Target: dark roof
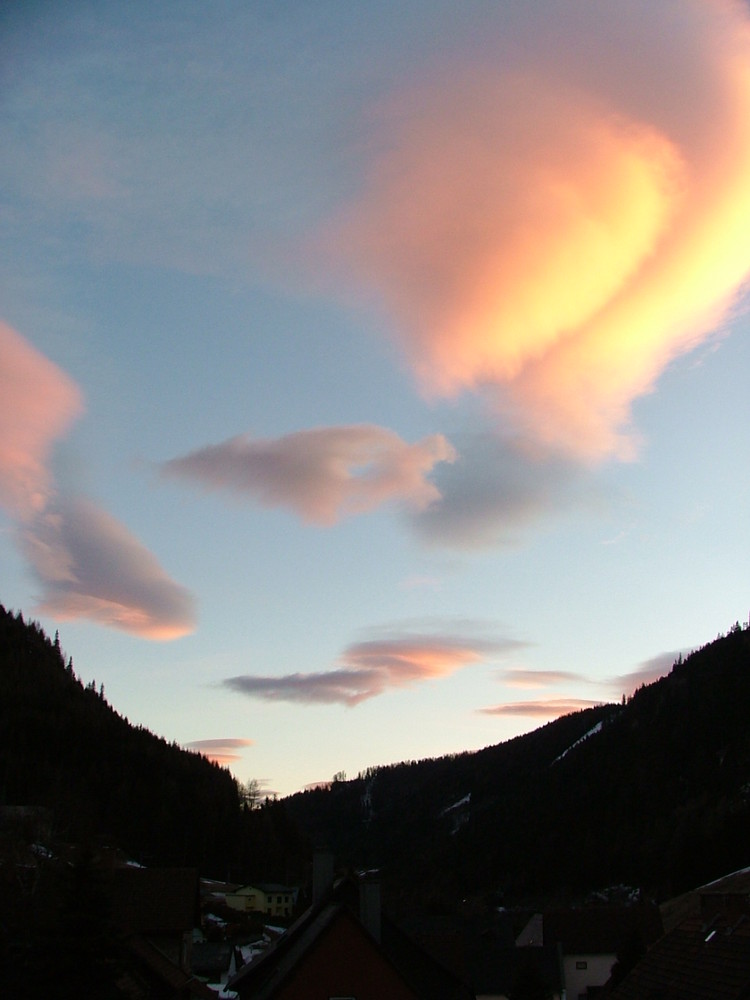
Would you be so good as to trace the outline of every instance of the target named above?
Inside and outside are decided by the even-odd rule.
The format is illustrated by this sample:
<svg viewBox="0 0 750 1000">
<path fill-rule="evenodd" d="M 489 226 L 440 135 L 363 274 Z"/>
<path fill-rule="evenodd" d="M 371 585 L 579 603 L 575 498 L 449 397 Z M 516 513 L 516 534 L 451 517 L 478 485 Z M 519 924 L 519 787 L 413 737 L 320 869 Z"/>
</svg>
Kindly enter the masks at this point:
<svg viewBox="0 0 750 1000">
<path fill-rule="evenodd" d="M 197 871 L 193 869 L 173 869 L 119 868 L 112 871 L 111 894 L 113 920 L 119 928 L 133 932 L 183 932 L 194 928 L 198 895 Z"/>
<path fill-rule="evenodd" d="M 176 995 L 196 997 L 200 1000 L 215 1000 L 216 994 L 202 982 L 184 971 L 172 962 L 155 946 L 138 935 L 133 935 L 126 943 L 127 950 L 161 985 L 166 987 Z"/>
<path fill-rule="evenodd" d="M 731 899 L 740 905 L 742 900 L 750 901 L 750 869 L 743 869 L 724 876 L 662 904 L 660 908 L 665 931 L 670 931 L 688 917 L 700 915 L 707 907 L 712 908 L 722 901 Z"/>
<path fill-rule="evenodd" d="M 646 946 L 659 938 L 662 928 L 658 907 L 649 905 L 618 907 L 603 906 L 545 912 L 543 920 L 543 941 L 546 946 L 561 944 L 564 954 L 615 954 L 636 935 Z"/>
<path fill-rule="evenodd" d="M 192 943 L 191 967 L 194 974 L 206 977 L 215 977 L 217 982 L 222 973 L 228 972 L 234 947 L 228 942 L 222 941 L 215 942 L 202 941 Z"/>
<path fill-rule="evenodd" d="M 474 996 L 473 992 L 455 975 L 438 962 L 403 932 L 396 923 L 383 914 L 381 922 L 381 946 L 386 956 L 396 968 L 402 977 L 418 996 L 431 998 L 431 1000 L 457 1000 Z"/>
<path fill-rule="evenodd" d="M 358 886 L 350 880 L 344 880 L 316 906 L 308 909 L 274 945 L 238 972 L 229 984 L 229 988 L 237 990 L 241 996 L 251 996 L 256 1000 L 270 999 L 318 940 L 339 921 L 348 921 L 356 925 L 371 944 L 396 971 L 405 984 L 418 996 L 435 1000 L 472 1000 L 473 994 L 455 975 L 447 970 L 413 942 L 385 915 L 381 915 L 381 941 L 376 943 L 357 918 L 351 901 L 358 896 Z"/>
<path fill-rule="evenodd" d="M 656 943 L 625 979 L 606 995 L 614 1000 L 719 1000 L 739 1000 L 750 997 L 750 919 L 743 915 L 731 923 L 727 917 L 719 916 L 708 926 L 698 917 L 690 917 Z"/>
<path fill-rule="evenodd" d="M 717 894 L 728 895 L 739 895 L 746 896 L 750 895 L 750 868 L 746 868 L 727 875 L 700 887 L 697 891 L 701 896 Z"/>
<path fill-rule="evenodd" d="M 314 914 L 310 911 L 285 934 L 281 936 L 275 944 L 240 970 L 230 982 L 229 987 L 245 995 L 263 1000 L 267 997 L 272 997 L 275 989 L 282 984 L 296 967 L 314 941 L 332 924 L 340 912 L 340 907 L 328 906 Z"/>
</svg>

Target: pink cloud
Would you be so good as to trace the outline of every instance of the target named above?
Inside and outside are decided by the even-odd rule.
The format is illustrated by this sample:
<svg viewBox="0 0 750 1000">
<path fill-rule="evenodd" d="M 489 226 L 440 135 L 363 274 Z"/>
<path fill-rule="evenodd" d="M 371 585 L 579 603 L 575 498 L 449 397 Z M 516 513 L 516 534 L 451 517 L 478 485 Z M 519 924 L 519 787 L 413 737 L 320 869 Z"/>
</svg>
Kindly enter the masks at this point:
<svg viewBox="0 0 750 1000">
<path fill-rule="evenodd" d="M 684 649 L 659 654 L 643 662 L 634 671 L 612 678 L 610 683 L 613 688 L 628 695 L 633 694 L 638 687 L 650 684 L 669 674 L 680 656 L 687 654 L 690 650 Z"/>
<path fill-rule="evenodd" d="M 86 499 L 65 499 L 50 496 L 43 511 L 24 523 L 21 530 L 22 547 L 44 589 L 39 610 L 61 620 L 85 618 L 105 626 L 117 628 L 148 639 L 165 640 L 177 638 L 192 631 L 195 624 L 194 602 L 189 592 L 169 577 L 152 554 L 118 521 Z"/>
<path fill-rule="evenodd" d="M 482 392 L 519 433 L 585 461 L 632 456 L 638 440 L 629 426 L 632 401 L 651 390 L 669 362 L 718 330 L 729 317 L 750 271 L 750 76 L 750 14 L 733 0 L 593 4 L 570 2 L 547 4 L 543 23 L 532 14 L 511 24 L 501 20 L 485 37 L 483 63 L 455 54 L 422 80 L 397 90 L 379 109 L 370 147 L 375 151 L 359 197 L 330 226 L 324 237 L 326 266 L 378 300 L 392 320 L 394 334 L 425 392 L 450 397 L 465 390 Z"/>
<path fill-rule="evenodd" d="M 193 630 L 195 620 L 192 598 L 187 590 L 170 579 L 153 556 L 126 528 L 86 498 L 64 498 L 57 489 L 49 465 L 54 441 L 63 436 L 83 408 L 80 392 L 69 378 L 7 325 L 0 323 L 0 501 L 14 520 L 20 545 L 43 589 L 40 610 L 60 619 L 85 618 L 151 639 L 171 639 Z"/>
<path fill-rule="evenodd" d="M 437 463 L 454 461 L 455 452 L 442 435 L 432 435 L 410 446 L 391 431 L 370 424 L 306 430 L 273 439 L 263 439 L 242 435 L 163 463 L 160 468 L 163 474 L 193 480 L 210 489 L 222 489 L 250 497 L 265 506 L 287 506 L 306 521 L 328 526 L 343 516 L 367 512 L 389 502 L 400 502 L 413 509 L 423 509 L 438 497 L 438 491 L 426 477 Z"/>
<path fill-rule="evenodd" d="M 185 748 L 202 754 L 210 760 L 223 766 L 231 764 L 241 758 L 241 751 L 246 748 L 255 745 L 253 740 L 241 738 L 224 738 L 222 739 L 213 739 L 197 740 L 184 744 Z"/>
<path fill-rule="evenodd" d="M 572 681 L 579 682 L 587 680 L 582 675 L 571 672 L 558 671 L 527 670 L 519 668 L 512 668 L 502 673 L 502 679 L 505 684 L 512 687 L 535 689 L 542 688 Z"/>
<path fill-rule="evenodd" d="M 491 707 L 477 710 L 483 714 L 502 716 L 516 716 L 552 719 L 584 709 L 601 705 L 602 701 L 593 701 L 581 699 L 564 699 L 555 699 L 506 703 Z"/>
<path fill-rule="evenodd" d="M 72 381 L 50 361 L 38 352 L 12 328 L 0 320 L 0 502 L 13 514 L 24 516 L 43 506 L 51 481 L 48 464 L 54 442 L 63 436 L 83 410 L 81 393 Z"/>
<path fill-rule="evenodd" d="M 289 701 L 305 703 L 340 703 L 351 707 L 394 688 L 408 687 L 424 681 L 449 675 L 461 668 L 506 651 L 519 645 L 509 640 L 501 641 L 440 635 L 417 635 L 378 639 L 352 644 L 342 654 L 340 667 L 323 672 L 290 674 L 278 677 L 245 675 L 226 679 L 223 685 L 241 693 L 272 701 Z"/>
</svg>

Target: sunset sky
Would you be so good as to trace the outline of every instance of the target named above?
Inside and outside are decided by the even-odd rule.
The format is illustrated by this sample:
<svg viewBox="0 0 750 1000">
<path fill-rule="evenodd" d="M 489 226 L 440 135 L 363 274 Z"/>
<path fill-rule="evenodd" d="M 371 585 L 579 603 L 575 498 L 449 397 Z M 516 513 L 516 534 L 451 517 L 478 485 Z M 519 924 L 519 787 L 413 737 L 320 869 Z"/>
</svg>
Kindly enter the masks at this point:
<svg viewBox="0 0 750 1000">
<path fill-rule="evenodd" d="M 749 618 L 750 589 L 750 6 L 728 0 L 491 0 L 389 2 L 70 2 L 8 3 L 0 16 L 0 602 L 56 631 L 81 680 L 104 685 L 106 699 L 133 723 L 227 763 L 238 777 L 279 795 L 370 766 L 485 747 L 588 705 L 614 700 L 668 671 L 675 658 Z"/>
</svg>

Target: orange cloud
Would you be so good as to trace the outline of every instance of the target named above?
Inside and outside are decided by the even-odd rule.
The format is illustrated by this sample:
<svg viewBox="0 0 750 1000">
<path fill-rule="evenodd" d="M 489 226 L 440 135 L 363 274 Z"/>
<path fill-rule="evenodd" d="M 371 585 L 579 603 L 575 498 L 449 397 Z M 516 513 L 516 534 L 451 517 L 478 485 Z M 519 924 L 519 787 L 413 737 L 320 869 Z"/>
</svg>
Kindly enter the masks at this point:
<svg viewBox="0 0 750 1000">
<path fill-rule="evenodd" d="M 380 110 L 374 140 L 377 149 L 361 194 L 325 234 L 331 257 L 361 287 L 373 291 L 394 321 L 395 334 L 425 391 L 446 397 L 467 389 L 484 392 L 523 434 L 579 458 L 630 457 L 636 444 L 629 427 L 632 400 L 651 390 L 667 363 L 718 329 L 729 316 L 750 270 L 750 28 L 747 10 L 732 0 L 684 0 L 655 4 L 638 1 L 625 5 L 551 4 L 544 24 L 520 37 L 498 25 L 496 45 L 488 40 L 483 64 L 457 56 L 421 83 L 397 92 Z"/>
<path fill-rule="evenodd" d="M 456 457 L 453 448 L 442 435 L 432 435 L 413 445 L 407 444 L 392 431 L 371 424 L 306 430 L 274 439 L 261 439 L 243 435 L 166 462 L 160 466 L 162 474 L 195 480 L 210 489 L 223 489 L 252 497 L 265 506 L 286 506 L 295 511 L 303 520 L 323 525 L 331 525 L 342 516 L 367 512 L 389 502 L 399 502 L 419 511 L 439 497 L 438 489 L 426 478 L 437 462 L 451 462 Z"/>
<path fill-rule="evenodd" d="M 185 744 L 186 749 L 193 750 L 203 755 L 212 761 L 223 766 L 229 765 L 241 758 L 240 750 L 254 745 L 253 740 L 241 738 L 226 738 L 220 739 L 195 740 Z"/>
<path fill-rule="evenodd" d="M 508 703 L 477 710 L 483 714 L 503 716 L 517 716 L 552 719 L 584 709 L 601 705 L 603 702 L 578 699 L 550 699 L 544 700 Z"/>
<path fill-rule="evenodd" d="M 58 493 L 49 465 L 52 447 L 83 410 L 81 394 L 72 381 L 7 325 L 0 323 L 0 502 L 14 519 L 19 543 L 43 589 L 40 610 L 61 619 L 85 618 L 151 639 L 171 639 L 192 631 L 195 621 L 192 596 L 164 573 L 154 556 L 117 521 L 88 500 L 65 498 Z"/>
<path fill-rule="evenodd" d="M 276 677 L 245 675 L 226 679 L 223 684 L 230 689 L 267 700 L 309 703 L 341 703 L 351 707 L 394 688 L 409 686 L 431 679 L 448 675 L 463 667 L 520 645 L 510 640 L 498 641 L 442 635 L 414 635 L 372 640 L 349 645 L 341 657 L 341 667 L 327 671 L 312 673 L 297 673 Z"/>
</svg>

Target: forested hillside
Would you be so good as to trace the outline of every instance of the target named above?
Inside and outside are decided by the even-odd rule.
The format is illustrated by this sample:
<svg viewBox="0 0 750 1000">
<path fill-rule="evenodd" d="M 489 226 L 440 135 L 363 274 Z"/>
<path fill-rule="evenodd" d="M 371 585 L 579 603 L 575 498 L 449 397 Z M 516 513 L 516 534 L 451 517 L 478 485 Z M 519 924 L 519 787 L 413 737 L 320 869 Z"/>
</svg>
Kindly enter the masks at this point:
<svg viewBox="0 0 750 1000">
<path fill-rule="evenodd" d="M 186 751 L 120 716 L 91 682 L 87 687 L 75 676 L 71 660 L 66 663 L 57 638 L 51 641 L 37 624 L 0 608 L 0 806 L 39 805 L 51 810 L 54 838 L 61 841 L 89 845 L 109 844 L 122 848 L 133 858 L 150 865 L 188 865 L 198 867 L 202 874 L 218 877 L 276 878 L 297 866 L 297 874 L 305 870 L 303 851 L 280 803 L 249 811 L 243 804 L 239 786 L 229 771 L 197 754 Z"/>
<path fill-rule="evenodd" d="M 382 866 L 392 899 L 439 903 L 481 893 L 509 901 L 539 894 L 578 894 L 619 883 L 642 887 L 663 898 L 750 863 L 750 630 L 739 626 L 675 665 L 669 676 L 639 690 L 626 704 L 604 706 L 567 716 L 524 736 L 476 753 L 375 769 L 358 779 L 299 794 L 288 801 L 290 812 L 310 838 L 330 845 L 354 865 Z"/>
<path fill-rule="evenodd" d="M 308 871 L 310 845 L 332 849 L 341 865 L 379 868 L 391 904 L 441 905 L 474 896 L 515 902 L 535 895 L 576 895 L 619 883 L 642 887 L 664 899 L 750 862 L 750 630 L 739 626 L 676 664 L 668 676 L 639 690 L 626 704 L 607 705 L 566 716 L 522 737 L 473 753 L 370 769 L 366 774 L 249 810 L 230 772 L 121 718 L 92 683 L 84 687 L 58 645 L 35 624 L 0 607 L 0 805 L 47 806 L 59 841 L 116 844 L 138 860 L 151 865 L 196 865 L 204 875 L 302 884 Z"/>
</svg>

